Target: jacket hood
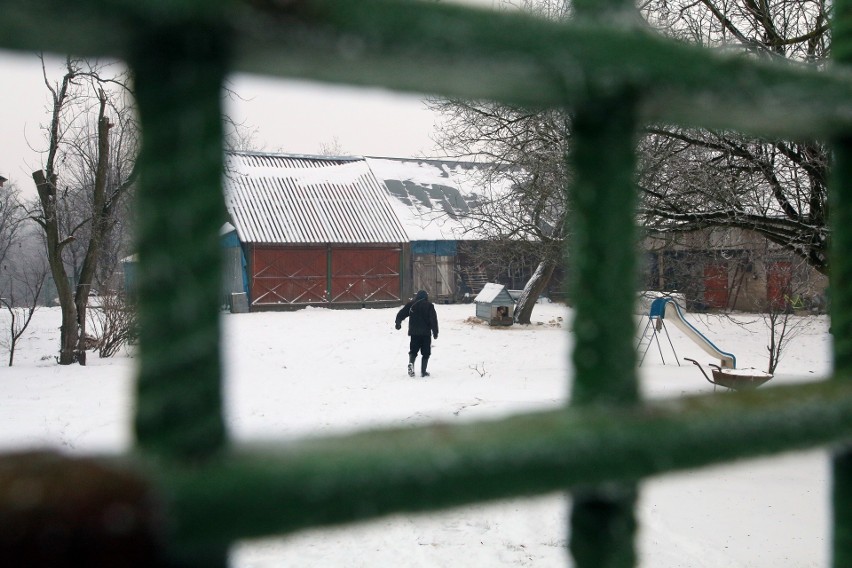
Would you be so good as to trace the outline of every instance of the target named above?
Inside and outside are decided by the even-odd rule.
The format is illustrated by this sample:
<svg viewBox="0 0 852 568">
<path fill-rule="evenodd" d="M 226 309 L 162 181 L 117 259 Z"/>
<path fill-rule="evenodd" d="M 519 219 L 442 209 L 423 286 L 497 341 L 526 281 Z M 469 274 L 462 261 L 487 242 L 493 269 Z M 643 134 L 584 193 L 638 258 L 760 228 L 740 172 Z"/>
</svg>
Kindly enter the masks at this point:
<svg viewBox="0 0 852 568">
<path fill-rule="evenodd" d="M 427 292 L 425 290 L 422 290 L 418 291 L 415 297 L 415 300 L 420 301 L 425 300 L 429 297 L 428 296 Z"/>
</svg>

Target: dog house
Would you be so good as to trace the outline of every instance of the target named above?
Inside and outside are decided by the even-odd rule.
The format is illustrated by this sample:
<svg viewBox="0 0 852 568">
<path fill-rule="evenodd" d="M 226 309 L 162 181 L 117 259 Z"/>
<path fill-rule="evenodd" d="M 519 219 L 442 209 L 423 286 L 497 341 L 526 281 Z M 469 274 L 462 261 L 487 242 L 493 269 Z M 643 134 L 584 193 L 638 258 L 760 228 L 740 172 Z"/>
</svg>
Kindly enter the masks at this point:
<svg viewBox="0 0 852 568">
<path fill-rule="evenodd" d="M 476 308 L 476 317 L 488 322 L 491 326 L 511 326 L 514 322 L 514 312 L 515 306 L 514 301 L 505 286 L 497 283 L 487 283 L 475 298 L 474 301 Z"/>
</svg>

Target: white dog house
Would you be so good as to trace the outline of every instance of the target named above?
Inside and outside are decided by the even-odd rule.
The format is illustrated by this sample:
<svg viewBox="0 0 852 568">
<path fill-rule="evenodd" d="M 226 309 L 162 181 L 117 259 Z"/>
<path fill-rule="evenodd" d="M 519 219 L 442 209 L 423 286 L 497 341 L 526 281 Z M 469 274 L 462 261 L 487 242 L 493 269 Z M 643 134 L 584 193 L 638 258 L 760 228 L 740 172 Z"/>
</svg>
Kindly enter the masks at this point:
<svg viewBox="0 0 852 568">
<path fill-rule="evenodd" d="M 476 297 L 474 301 L 476 308 L 476 317 L 488 322 L 491 326 L 509 326 L 513 324 L 514 320 L 514 315 L 515 303 L 505 286 L 495 283 L 487 283 Z"/>
</svg>

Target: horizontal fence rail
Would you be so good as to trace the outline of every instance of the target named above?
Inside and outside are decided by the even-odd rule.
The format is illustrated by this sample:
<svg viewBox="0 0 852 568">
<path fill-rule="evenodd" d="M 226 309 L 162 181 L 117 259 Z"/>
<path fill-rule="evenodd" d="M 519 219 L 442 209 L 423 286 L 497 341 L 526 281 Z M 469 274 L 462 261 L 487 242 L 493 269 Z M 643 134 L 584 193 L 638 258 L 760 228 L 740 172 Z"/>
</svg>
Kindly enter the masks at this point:
<svg viewBox="0 0 852 568">
<path fill-rule="evenodd" d="M 837 442 L 852 436 L 852 383 L 828 382 L 726 396 L 710 395 L 649 403 L 636 407 L 592 406 L 517 416 L 496 421 L 365 432 L 360 434 L 273 445 L 240 448 L 206 468 L 168 468 L 159 463 L 152 474 L 174 507 L 177 542 L 193 545 L 224 538 L 229 540 L 296 531 L 307 527 L 368 519 L 394 512 L 432 510 L 485 500 L 553 492 L 594 483 L 636 481 L 657 474 Z"/>
<path fill-rule="evenodd" d="M 748 133 L 792 137 L 830 136 L 852 128 L 852 71 L 836 68 L 829 73 L 787 62 L 769 62 L 704 50 L 658 37 L 648 30 L 614 29 L 598 23 L 557 24 L 518 14 L 498 13 L 439 3 L 381 0 L 342 0 L 231 2 L 126 2 L 118 0 L 80 0 L 71 4 L 55 0 L 0 0 L 5 22 L 0 47 L 21 50 L 39 50 L 95 56 L 128 57 L 128 39 L 146 26 L 195 19 L 233 36 L 232 71 L 472 98 L 484 98 L 535 106 L 571 106 L 584 98 L 589 77 L 603 78 L 611 84 L 631 84 L 643 90 L 640 119 L 646 122 L 666 122 L 713 128 L 729 128 Z M 61 12 L 62 19 L 36 17 Z"/>
</svg>

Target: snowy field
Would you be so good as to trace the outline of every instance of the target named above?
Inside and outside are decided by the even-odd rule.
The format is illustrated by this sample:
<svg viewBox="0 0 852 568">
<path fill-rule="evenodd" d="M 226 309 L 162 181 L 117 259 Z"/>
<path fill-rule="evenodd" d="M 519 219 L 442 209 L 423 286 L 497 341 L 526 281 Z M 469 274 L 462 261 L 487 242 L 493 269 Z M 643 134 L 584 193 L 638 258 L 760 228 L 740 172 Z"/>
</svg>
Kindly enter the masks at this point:
<svg viewBox="0 0 852 568">
<path fill-rule="evenodd" d="M 271 439 L 321 435 L 385 425 L 398 426 L 440 421 L 472 420 L 564 405 L 568 394 L 569 310 L 558 304 L 538 304 L 530 327 L 493 328 L 471 322 L 473 305 L 437 306 L 441 330 L 430 363 L 430 379 L 407 377 L 407 336 L 392 328 L 396 309 L 341 311 L 306 309 L 299 312 L 223 315 L 228 423 L 236 440 Z M 641 486 L 639 551 L 643 568 L 823 567 L 829 563 L 829 462 L 824 451 L 810 451 L 649 479 Z M 437 514 L 394 516 L 349 527 L 308 531 L 286 537 L 241 543 L 233 548 L 231 565 L 236 568 L 311 567 L 419 567 L 570 566 L 566 550 L 568 497 L 557 494 L 448 510 Z M 58 346 L 59 310 L 42 308 L 16 351 L 15 366 L 0 369 L 0 451 L 32 447 L 49 447 L 73 454 L 118 453 L 131 446 L 132 381 L 136 363 L 131 354 L 103 361 L 90 354 L 89 366 L 58 367 L 54 359 Z M 789 346 L 772 381 L 762 389 L 786 382 L 820 380 L 830 372 L 830 339 L 826 317 L 812 317 Z M 765 370 L 767 329 L 757 316 L 739 316 L 740 323 L 687 313 L 687 318 L 721 349 L 735 353 L 739 366 Z M 648 398 L 673 398 L 714 389 L 692 364 L 677 365 L 669 344 L 662 344 L 665 366 L 654 345 L 640 370 L 643 391 Z M 667 326 L 677 355 L 708 363 L 713 361 L 672 326 Z M 0 339 L 8 325 L 5 312 L 0 315 Z M 8 351 L 0 346 L 3 363 Z"/>
</svg>

